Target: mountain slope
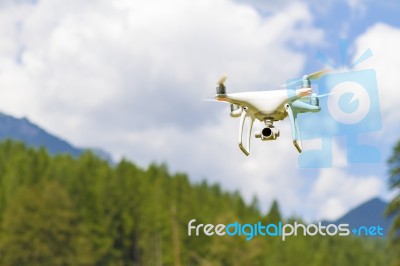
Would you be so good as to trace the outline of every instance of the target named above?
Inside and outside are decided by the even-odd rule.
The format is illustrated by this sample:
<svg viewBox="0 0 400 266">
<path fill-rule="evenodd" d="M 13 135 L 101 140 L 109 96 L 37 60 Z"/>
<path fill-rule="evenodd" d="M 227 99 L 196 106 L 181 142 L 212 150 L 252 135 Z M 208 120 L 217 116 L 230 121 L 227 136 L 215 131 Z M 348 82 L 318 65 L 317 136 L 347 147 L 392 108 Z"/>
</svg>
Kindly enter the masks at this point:
<svg viewBox="0 0 400 266">
<path fill-rule="evenodd" d="M 387 205 L 387 203 L 383 201 L 379 198 L 374 198 L 367 201 L 356 207 L 335 221 L 329 223 L 337 224 L 348 223 L 351 227 L 370 226 L 379 226 L 383 227 L 383 231 L 385 236 L 388 234 L 392 220 L 384 215 Z"/>
<path fill-rule="evenodd" d="M 7 139 L 19 140 L 32 147 L 39 147 L 44 146 L 52 155 L 62 153 L 70 154 L 74 157 L 76 157 L 83 153 L 86 149 L 74 147 L 66 141 L 55 136 L 47 132 L 35 124 L 31 122 L 26 118 L 16 118 L 0 112 L 0 140 Z M 108 161 L 111 161 L 111 156 L 106 152 L 99 149 L 90 149 L 100 157 Z"/>
</svg>

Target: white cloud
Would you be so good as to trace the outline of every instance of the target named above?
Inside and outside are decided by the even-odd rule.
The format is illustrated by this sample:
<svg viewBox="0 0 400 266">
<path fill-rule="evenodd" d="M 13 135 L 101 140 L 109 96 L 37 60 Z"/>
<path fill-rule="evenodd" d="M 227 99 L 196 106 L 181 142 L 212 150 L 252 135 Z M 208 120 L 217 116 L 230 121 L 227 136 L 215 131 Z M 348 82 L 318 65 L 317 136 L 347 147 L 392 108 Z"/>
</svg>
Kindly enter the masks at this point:
<svg viewBox="0 0 400 266">
<path fill-rule="evenodd" d="M 381 178 L 373 176 L 359 177 L 351 175 L 347 171 L 337 168 L 330 168 L 322 170 L 313 188 L 312 200 L 318 202 L 318 211 L 317 216 L 322 219 L 334 220 L 345 214 L 350 209 L 355 207 L 369 199 L 379 196 L 383 189 L 384 183 Z"/>
<path fill-rule="evenodd" d="M 199 101 L 213 96 L 216 79 L 224 72 L 231 76 L 227 83 L 229 91 L 274 89 L 288 78 L 299 75 L 305 59 L 303 55 L 288 48 L 288 42 L 298 45 L 320 42 L 322 33 L 311 26 L 311 15 L 305 5 L 293 2 L 275 14 L 264 18 L 251 7 L 226 0 L 171 1 L 57 1 L 43 0 L 34 5 L 24 4 L 3 6 L 0 12 L 0 107 L 7 113 L 27 116 L 47 129 L 81 146 L 99 146 L 111 152 L 118 158 L 124 155 L 144 166 L 154 160 L 167 162 L 171 169 L 188 172 L 196 181 L 205 175 L 209 180 L 221 182 L 227 189 L 240 189 L 248 200 L 255 192 L 260 198 L 265 209 L 273 198 L 278 198 L 286 213 L 292 213 L 302 202 L 298 191 L 304 184 L 297 174 L 297 154 L 290 138 L 290 128 L 287 121 L 281 124 L 282 135 L 279 141 L 264 143 L 253 139 L 251 157 L 244 157 L 237 146 L 238 120 L 229 119 L 228 107 Z"/>
<path fill-rule="evenodd" d="M 355 47 L 357 52 L 355 58 L 356 58 L 368 49 L 371 49 L 373 56 L 365 62 L 360 64 L 358 68 L 361 69 L 366 69 L 370 68 L 376 71 L 381 112 L 383 125 L 383 129 L 382 133 L 385 136 L 384 141 L 394 141 L 398 136 L 398 129 L 396 126 L 400 118 L 400 113 L 398 110 L 398 100 L 400 96 L 400 90 L 397 89 L 400 83 L 400 77 L 399 73 L 400 65 L 400 58 L 398 55 L 400 44 L 400 29 L 381 23 L 377 23 L 366 31 L 366 32 L 356 40 Z"/>
<path fill-rule="evenodd" d="M 334 160 L 332 168 L 321 169 L 316 180 L 312 186 L 310 192 L 308 199 L 308 203 L 315 208 L 316 212 L 315 213 L 317 219 L 336 220 L 351 209 L 371 198 L 380 196 L 385 190 L 385 181 L 383 178 L 373 175 L 366 175 L 361 176 L 352 174 L 349 170 L 352 166 L 343 159 L 346 158 L 345 150 L 341 149 L 336 142 L 333 146 L 333 156 Z"/>
</svg>

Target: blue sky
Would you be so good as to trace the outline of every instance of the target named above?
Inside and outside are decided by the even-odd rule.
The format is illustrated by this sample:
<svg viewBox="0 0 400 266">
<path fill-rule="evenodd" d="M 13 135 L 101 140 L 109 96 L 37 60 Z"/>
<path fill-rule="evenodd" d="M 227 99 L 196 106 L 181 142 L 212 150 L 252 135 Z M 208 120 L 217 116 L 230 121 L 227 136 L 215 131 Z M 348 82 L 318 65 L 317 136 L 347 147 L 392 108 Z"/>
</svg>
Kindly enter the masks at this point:
<svg viewBox="0 0 400 266">
<path fill-rule="evenodd" d="M 301 215 L 308 220 L 336 218 L 351 208 L 368 199 L 378 196 L 388 199 L 391 194 L 387 190 L 385 161 L 398 137 L 400 113 L 397 109 L 400 60 L 400 21 L 397 17 L 400 7 L 395 1 L 376 2 L 368 1 L 325 1 L 324 6 L 317 1 L 287 1 L 283 2 L 215 0 L 187 1 L 182 0 L 120 1 L 107 0 L 79 1 L 42 0 L 38 1 L 3 1 L 0 6 L 0 108 L 3 112 L 17 116 L 26 116 L 48 130 L 80 146 L 100 147 L 112 153 L 115 159 L 126 157 L 146 168 L 150 162 L 166 162 L 172 171 L 187 172 L 195 183 L 203 179 L 220 183 L 227 190 L 239 190 L 249 202 L 255 194 L 259 199 L 262 210 L 267 210 L 273 199 L 278 199 L 285 215 Z M 319 51 L 336 61 L 340 61 L 339 39 L 347 39 L 348 47 L 347 61 L 351 62 L 369 48 L 374 56 L 359 65 L 359 69 L 372 69 L 376 71 L 383 128 L 378 132 L 360 136 L 361 140 L 379 148 L 383 160 L 373 164 L 349 164 L 346 159 L 346 137 L 333 138 L 333 167 L 324 169 L 300 169 L 298 163 L 298 155 L 292 144 L 288 120 L 278 123 L 282 133 L 278 141 L 265 143 L 253 138 L 251 157 L 244 157 L 237 146 L 238 120 L 230 118 L 227 106 L 203 102 L 199 99 L 213 97 L 216 80 L 223 74 L 228 74 L 227 91 L 265 90 L 276 89 L 288 79 L 301 76 L 324 67 L 315 57 Z M 318 141 L 304 142 L 305 150 L 319 146 Z"/>
</svg>

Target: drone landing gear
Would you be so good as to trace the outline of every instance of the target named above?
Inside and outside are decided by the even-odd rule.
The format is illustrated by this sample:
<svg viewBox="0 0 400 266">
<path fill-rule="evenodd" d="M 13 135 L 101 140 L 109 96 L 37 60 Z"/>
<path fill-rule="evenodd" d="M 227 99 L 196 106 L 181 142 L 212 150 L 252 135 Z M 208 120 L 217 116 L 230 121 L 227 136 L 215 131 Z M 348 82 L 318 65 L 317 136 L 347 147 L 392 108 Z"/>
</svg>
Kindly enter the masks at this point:
<svg viewBox="0 0 400 266">
<path fill-rule="evenodd" d="M 299 152 L 300 153 L 302 152 L 301 139 L 301 137 L 297 120 L 297 113 L 293 111 L 292 107 L 288 104 L 287 103 L 286 108 L 287 112 L 289 116 L 291 124 L 292 132 L 293 143 L 296 148 Z"/>
<path fill-rule="evenodd" d="M 248 156 L 250 152 L 250 141 L 253 123 L 254 123 L 254 119 L 252 116 L 248 115 L 247 110 L 244 108 L 240 118 L 239 133 L 239 147 L 246 156 Z M 247 144 L 245 147 L 243 144 L 243 131 L 246 118 L 248 118 L 250 119 L 250 123 L 247 129 Z"/>
</svg>

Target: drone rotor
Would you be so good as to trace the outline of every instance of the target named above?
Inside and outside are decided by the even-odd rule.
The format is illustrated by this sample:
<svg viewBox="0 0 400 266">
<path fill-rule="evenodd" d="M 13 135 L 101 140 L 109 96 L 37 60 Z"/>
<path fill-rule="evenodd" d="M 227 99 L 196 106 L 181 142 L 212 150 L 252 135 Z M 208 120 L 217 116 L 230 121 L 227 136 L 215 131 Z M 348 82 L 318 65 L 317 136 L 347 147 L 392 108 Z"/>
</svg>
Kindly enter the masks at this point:
<svg viewBox="0 0 400 266">
<path fill-rule="evenodd" d="M 224 74 L 217 82 L 218 87 L 217 85 L 216 91 L 217 95 L 225 95 L 226 93 L 226 88 L 224 84 L 227 78 L 226 74 L 225 76 Z"/>
<path fill-rule="evenodd" d="M 223 75 L 217 82 L 217 85 L 224 85 L 225 82 L 227 78 L 227 75 Z"/>
<path fill-rule="evenodd" d="M 327 69 L 324 69 L 320 70 L 316 72 L 303 76 L 303 80 L 305 78 L 310 80 L 314 80 L 318 79 L 329 72 L 331 70 Z"/>
<path fill-rule="evenodd" d="M 300 79 L 290 82 L 291 83 L 281 85 L 281 87 L 286 87 L 294 85 L 300 82 L 302 83 L 302 87 L 310 87 L 311 83 L 312 80 L 316 80 L 329 73 L 330 69 L 324 69 L 305 75 Z"/>
</svg>

